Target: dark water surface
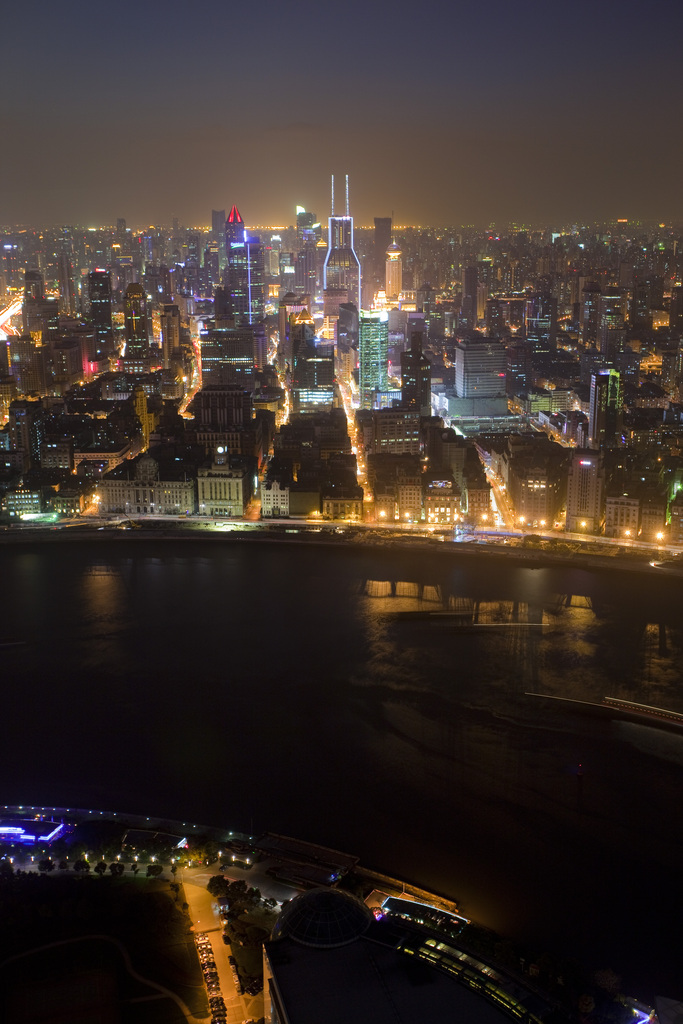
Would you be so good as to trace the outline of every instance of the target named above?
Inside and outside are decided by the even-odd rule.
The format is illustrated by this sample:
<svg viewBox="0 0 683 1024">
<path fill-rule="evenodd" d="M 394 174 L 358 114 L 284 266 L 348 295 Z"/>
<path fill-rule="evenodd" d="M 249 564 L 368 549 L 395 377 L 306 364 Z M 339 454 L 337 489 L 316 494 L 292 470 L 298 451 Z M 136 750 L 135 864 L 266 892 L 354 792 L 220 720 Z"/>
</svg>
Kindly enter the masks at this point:
<svg viewBox="0 0 683 1024">
<path fill-rule="evenodd" d="M 238 829 L 280 831 L 357 853 L 363 862 L 459 897 L 465 913 L 505 933 L 622 973 L 632 994 L 683 996 L 679 953 L 683 902 L 681 879 L 683 734 L 583 717 L 524 695 L 527 690 L 598 701 L 607 694 L 683 711 L 683 583 L 619 572 L 528 568 L 442 554 L 247 542 L 144 543 L 125 541 L 3 548 L 0 552 L 3 600 L 1 636 L 28 644 L 0 649 L 4 697 L 0 802 L 90 807 L 168 816 Z M 458 613 L 460 618 L 434 621 L 397 618 L 394 613 L 442 608 Z"/>
</svg>

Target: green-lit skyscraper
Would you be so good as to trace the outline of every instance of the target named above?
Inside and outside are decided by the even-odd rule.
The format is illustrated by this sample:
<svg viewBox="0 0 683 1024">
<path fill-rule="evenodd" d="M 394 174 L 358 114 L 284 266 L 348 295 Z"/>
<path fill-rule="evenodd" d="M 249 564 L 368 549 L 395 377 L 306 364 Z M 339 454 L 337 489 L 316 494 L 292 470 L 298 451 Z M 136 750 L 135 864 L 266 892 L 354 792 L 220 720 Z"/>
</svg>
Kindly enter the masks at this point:
<svg viewBox="0 0 683 1024">
<path fill-rule="evenodd" d="M 591 379 L 589 422 L 589 444 L 591 448 L 599 450 L 605 447 L 619 443 L 622 424 L 622 395 L 620 374 L 616 369 L 606 368 L 593 373 Z"/>
<path fill-rule="evenodd" d="M 384 311 L 373 312 L 361 311 L 359 323 L 359 377 L 360 409 L 369 409 L 373 408 L 374 392 L 388 390 L 388 313 Z"/>
</svg>

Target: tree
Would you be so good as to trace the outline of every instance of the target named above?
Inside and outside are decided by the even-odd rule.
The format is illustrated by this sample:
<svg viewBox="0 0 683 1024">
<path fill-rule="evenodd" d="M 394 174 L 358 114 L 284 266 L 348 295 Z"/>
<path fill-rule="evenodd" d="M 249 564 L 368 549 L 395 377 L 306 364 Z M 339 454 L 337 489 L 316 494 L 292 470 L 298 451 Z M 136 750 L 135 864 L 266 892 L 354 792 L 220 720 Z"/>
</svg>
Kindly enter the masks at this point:
<svg viewBox="0 0 683 1024">
<path fill-rule="evenodd" d="M 109 870 L 112 876 L 113 877 L 117 877 L 123 874 L 125 867 L 120 861 L 113 861 L 109 866 Z"/>
<path fill-rule="evenodd" d="M 157 863 L 147 865 L 147 877 L 157 877 L 162 874 L 163 870 L 163 866 Z"/>
<path fill-rule="evenodd" d="M 74 867 L 74 871 L 81 873 L 88 873 L 90 870 L 90 865 L 86 860 L 80 859 L 75 862 Z"/>
<path fill-rule="evenodd" d="M 106 873 L 107 869 L 107 865 L 105 861 L 100 861 L 95 866 L 94 870 L 100 877 L 104 877 Z"/>
<path fill-rule="evenodd" d="M 68 870 L 69 866 L 68 861 L 64 860 L 60 860 L 59 865 L 59 869 L 62 870 Z"/>
<path fill-rule="evenodd" d="M 230 893 L 231 887 L 231 883 L 226 880 L 222 875 L 216 875 L 209 879 L 206 887 L 209 893 L 216 898 L 227 897 Z"/>
<path fill-rule="evenodd" d="M 55 865 L 53 861 L 49 858 L 45 858 L 40 860 L 38 864 L 38 868 L 41 873 L 45 873 L 54 870 Z"/>
</svg>

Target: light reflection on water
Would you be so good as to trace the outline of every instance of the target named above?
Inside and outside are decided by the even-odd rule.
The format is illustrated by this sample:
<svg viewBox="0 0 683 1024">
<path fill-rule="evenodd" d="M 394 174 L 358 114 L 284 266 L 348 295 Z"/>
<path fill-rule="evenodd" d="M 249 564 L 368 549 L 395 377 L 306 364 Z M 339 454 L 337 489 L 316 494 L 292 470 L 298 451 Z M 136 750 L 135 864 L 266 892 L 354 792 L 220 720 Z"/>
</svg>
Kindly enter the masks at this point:
<svg viewBox="0 0 683 1024">
<path fill-rule="evenodd" d="M 175 548 L 104 543 L 1 552 L 7 604 L 2 631 L 7 639 L 26 639 L 27 647 L 2 649 L 9 729 L 0 766 L 2 802 L 52 803 L 154 812 L 241 828 L 271 829 L 351 849 L 365 861 L 462 897 L 467 912 L 491 925 L 551 946 L 574 946 L 636 977 L 667 979 L 671 950 L 631 922 L 677 906 L 668 889 L 683 834 L 678 815 L 682 740 L 676 735 L 584 718 L 525 696 L 527 690 L 592 701 L 608 694 L 683 710 L 680 597 L 674 580 L 654 582 L 575 570 L 534 570 L 396 553 L 255 545 L 191 545 Z M 447 611 L 453 617 L 403 618 L 400 614 Z M 584 772 L 580 795 L 576 773 L 579 762 Z"/>
</svg>

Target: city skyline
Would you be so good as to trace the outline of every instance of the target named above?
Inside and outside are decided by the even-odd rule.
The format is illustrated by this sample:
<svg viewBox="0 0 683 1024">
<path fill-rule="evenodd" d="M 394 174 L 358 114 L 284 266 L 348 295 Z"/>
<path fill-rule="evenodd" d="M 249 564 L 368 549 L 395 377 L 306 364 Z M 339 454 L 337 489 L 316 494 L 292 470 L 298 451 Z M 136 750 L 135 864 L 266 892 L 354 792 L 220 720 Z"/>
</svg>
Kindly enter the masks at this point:
<svg viewBox="0 0 683 1024">
<path fill-rule="evenodd" d="M 683 146 L 673 127 L 680 87 L 676 46 L 683 14 L 657 1 L 643 20 L 634 4 L 536 4 L 447 7 L 433 0 L 419 14 L 407 3 L 364 9 L 352 2 L 343 28 L 333 14 L 304 1 L 294 12 L 266 2 L 256 14 L 204 0 L 193 7 L 192 17 L 174 0 L 160 10 L 121 3 L 116 14 L 73 0 L 68 25 L 59 10 L 43 9 L 28 28 L 18 10 L 7 12 L 3 22 L 10 45 L 5 62 L 6 81 L 22 84 L 1 116 L 8 157 L 0 173 L 0 223 L 113 223 L 122 215 L 131 223 L 205 223 L 209 211 L 237 201 L 252 225 L 288 223 L 296 202 L 327 217 L 329 173 L 349 173 L 353 184 L 353 213 L 359 225 L 393 212 L 396 222 L 426 225 L 501 222 L 589 222 L 600 219 L 678 220 L 682 214 L 676 170 Z M 344 83 L 340 102 L 337 74 L 327 72 L 325 55 L 337 35 L 343 42 Z"/>
</svg>

